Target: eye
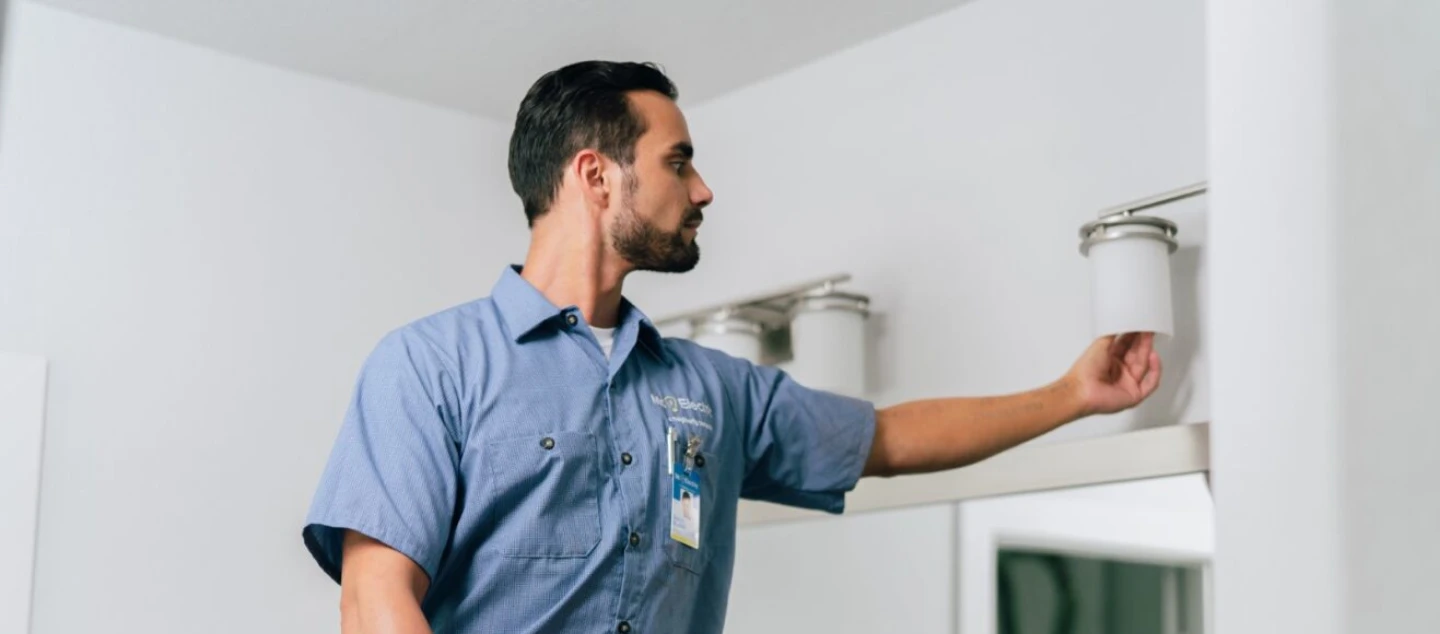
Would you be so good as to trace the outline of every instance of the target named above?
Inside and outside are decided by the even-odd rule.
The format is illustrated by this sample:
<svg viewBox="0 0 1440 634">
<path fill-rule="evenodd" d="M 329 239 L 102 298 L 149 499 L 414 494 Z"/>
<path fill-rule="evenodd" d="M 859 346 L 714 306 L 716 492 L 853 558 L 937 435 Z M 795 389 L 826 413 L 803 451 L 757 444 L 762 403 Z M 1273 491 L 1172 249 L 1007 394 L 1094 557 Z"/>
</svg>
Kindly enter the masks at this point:
<svg viewBox="0 0 1440 634">
<path fill-rule="evenodd" d="M 682 173 L 684 169 L 688 162 L 682 161 L 674 161 L 670 163 L 670 164 L 677 174 Z"/>
</svg>

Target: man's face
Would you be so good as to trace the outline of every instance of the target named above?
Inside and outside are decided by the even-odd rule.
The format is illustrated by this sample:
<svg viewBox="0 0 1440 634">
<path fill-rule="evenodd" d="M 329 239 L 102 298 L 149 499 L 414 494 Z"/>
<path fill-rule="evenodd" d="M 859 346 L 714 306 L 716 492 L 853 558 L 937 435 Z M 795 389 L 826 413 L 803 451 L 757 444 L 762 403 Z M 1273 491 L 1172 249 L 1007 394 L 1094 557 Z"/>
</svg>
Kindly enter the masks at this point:
<svg viewBox="0 0 1440 634">
<path fill-rule="evenodd" d="M 693 148 L 685 119 L 674 102 L 655 92 L 643 91 L 630 94 L 632 107 L 646 124 L 646 131 L 636 142 L 633 165 L 625 171 L 616 215 L 610 227 L 611 242 L 616 251 L 636 269 L 663 272 L 684 272 L 693 269 L 699 261 L 699 247 L 696 239 L 703 216 L 701 210 L 712 201 L 713 195 L 693 165 Z"/>
</svg>

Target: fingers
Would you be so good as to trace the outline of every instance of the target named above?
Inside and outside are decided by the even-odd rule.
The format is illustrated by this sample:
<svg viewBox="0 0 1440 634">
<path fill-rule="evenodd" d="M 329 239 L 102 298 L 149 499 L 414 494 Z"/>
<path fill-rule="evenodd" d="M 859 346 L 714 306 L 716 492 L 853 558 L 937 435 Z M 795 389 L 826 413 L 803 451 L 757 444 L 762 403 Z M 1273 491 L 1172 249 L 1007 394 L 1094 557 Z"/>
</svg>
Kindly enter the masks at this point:
<svg viewBox="0 0 1440 634">
<path fill-rule="evenodd" d="M 1123 361 L 1126 357 L 1127 352 L 1131 346 L 1131 341 L 1134 333 L 1108 336 L 1109 344 L 1106 349 L 1107 357 Z"/>
<path fill-rule="evenodd" d="M 1123 362 L 1129 374 L 1138 381 L 1142 379 L 1148 370 L 1153 351 L 1154 333 L 1146 333 L 1139 333 L 1133 338 L 1131 347 L 1126 351 Z"/>
<path fill-rule="evenodd" d="M 1117 359 L 1125 372 L 1138 382 L 1144 376 L 1144 368 L 1137 356 L 1139 347 L 1136 343 L 1138 336 L 1136 333 L 1130 333 L 1125 336 L 1126 342 L 1126 346 L 1120 350 Z"/>
<path fill-rule="evenodd" d="M 1099 348 L 1104 350 L 1108 353 L 1113 353 L 1118 337 L 1114 335 L 1107 335 L 1097 338 L 1091 345 L 1091 349 Z"/>
<path fill-rule="evenodd" d="M 1149 367 L 1140 382 L 1140 391 L 1142 399 L 1149 396 L 1158 386 L 1160 382 L 1162 374 L 1162 369 L 1161 360 L 1158 352 L 1151 350 L 1149 354 Z"/>
</svg>

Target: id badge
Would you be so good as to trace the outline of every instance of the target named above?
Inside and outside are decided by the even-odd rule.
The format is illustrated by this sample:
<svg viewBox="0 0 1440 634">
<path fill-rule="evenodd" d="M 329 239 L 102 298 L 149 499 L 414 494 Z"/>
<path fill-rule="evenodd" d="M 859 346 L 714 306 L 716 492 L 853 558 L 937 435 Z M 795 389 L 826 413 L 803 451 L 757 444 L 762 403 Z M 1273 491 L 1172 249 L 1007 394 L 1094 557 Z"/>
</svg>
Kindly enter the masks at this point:
<svg viewBox="0 0 1440 634">
<path fill-rule="evenodd" d="M 701 489 L 697 471 L 685 471 L 682 467 L 672 478 L 672 509 L 671 538 L 691 548 L 697 549 L 701 546 L 699 541 L 701 514 Z"/>
<path fill-rule="evenodd" d="M 673 458 L 671 462 L 672 490 L 672 518 L 670 530 L 671 538 L 680 543 L 694 549 L 700 549 L 701 509 L 701 489 L 700 474 L 694 467 L 694 463 L 687 456 Z M 693 454 L 693 450 L 685 453 Z"/>
</svg>

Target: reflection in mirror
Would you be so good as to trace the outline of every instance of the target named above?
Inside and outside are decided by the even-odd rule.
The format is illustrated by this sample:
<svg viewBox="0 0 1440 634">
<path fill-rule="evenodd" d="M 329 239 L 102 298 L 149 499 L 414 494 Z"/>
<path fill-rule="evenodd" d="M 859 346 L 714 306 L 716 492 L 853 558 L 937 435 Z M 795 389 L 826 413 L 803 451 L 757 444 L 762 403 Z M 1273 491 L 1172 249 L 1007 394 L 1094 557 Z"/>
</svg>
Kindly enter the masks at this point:
<svg viewBox="0 0 1440 634">
<path fill-rule="evenodd" d="M 1169 565 L 1080 556 L 1026 549 L 1001 549 L 996 568 L 998 634 L 1199 634 L 1202 630 L 1202 569 L 1196 566 Z"/>
</svg>

